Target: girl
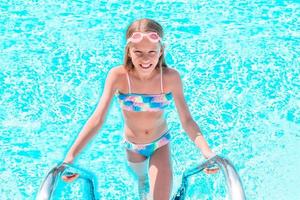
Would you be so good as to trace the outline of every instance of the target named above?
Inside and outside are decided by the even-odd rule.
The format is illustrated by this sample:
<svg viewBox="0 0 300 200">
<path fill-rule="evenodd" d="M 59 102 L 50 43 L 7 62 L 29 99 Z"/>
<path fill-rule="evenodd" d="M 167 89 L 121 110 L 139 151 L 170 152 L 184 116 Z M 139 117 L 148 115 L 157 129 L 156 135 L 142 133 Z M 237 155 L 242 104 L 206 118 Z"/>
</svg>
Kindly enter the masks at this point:
<svg viewBox="0 0 300 200">
<path fill-rule="evenodd" d="M 126 34 L 127 43 L 125 50 L 125 59 L 123 65 L 112 68 L 107 75 L 105 86 L 99 104 L 65 157 L 64 162 L 68 163 L 72 163 L 77 155 L 97 132 L 104 123 L 111 100 L 115 93 L 121 106 L 125 121 L 124 136 L 124 144 L 127 155 L 128 163 L 138 177 L 140 198 L 144 200 L 145 189 L 149 175 L 150 189 L 149 198 L 156 200 L 166 200 L 170 199 L 172 180 L 172 171 L 170 157 L 170 144 L 171 132 L 168 128 L 164 114 L 164 110 L 173 99 L 180 117 L 181 124 L 183 128 L 188 134 L 191 139 L 201 151 L 205 158 L 210 158 L 215 155 L 209 147 L 200 131 L 199 127 L 192 118 L 184 98 L 182 82 L 179 73 L 174 69 L 167 67 L 164 58 L 164 45 L 162 44 L 163 30 L 160 24 L 148 18 L 135 21 L 128 28 Z M 63 179 L 68 182 L 75 180 L 79 175 L 75 174 L 72 176 L 64 176 Z M 217 169 L 206 169 L 205 173 L 216 173 Z"/>
</svg>

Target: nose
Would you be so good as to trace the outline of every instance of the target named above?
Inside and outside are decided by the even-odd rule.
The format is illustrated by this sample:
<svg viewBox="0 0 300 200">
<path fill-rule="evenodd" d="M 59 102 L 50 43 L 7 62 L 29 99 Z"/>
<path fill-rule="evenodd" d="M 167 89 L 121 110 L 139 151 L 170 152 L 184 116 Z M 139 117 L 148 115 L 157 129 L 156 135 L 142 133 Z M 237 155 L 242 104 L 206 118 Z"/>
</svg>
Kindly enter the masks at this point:
<svg viewBox="0 0 300 200">
<path fill-rule="evenodd" d="M 150 62 L 151 58 L 149 55 L 145 54 L 142 56 L 142 60 L 144 64 L 148 64 L 146 63 Z"/>
</svg>

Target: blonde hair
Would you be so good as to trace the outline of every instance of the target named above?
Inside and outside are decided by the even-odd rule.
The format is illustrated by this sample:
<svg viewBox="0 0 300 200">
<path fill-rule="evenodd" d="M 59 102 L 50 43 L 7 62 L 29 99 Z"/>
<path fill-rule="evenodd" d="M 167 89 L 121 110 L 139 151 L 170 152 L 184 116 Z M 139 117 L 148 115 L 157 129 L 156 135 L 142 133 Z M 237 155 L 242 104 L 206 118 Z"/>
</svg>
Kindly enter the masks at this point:
<svg viewBox="0 0 300 200">
<path fill-rule="evenodd" d="M 163 29 L 161 25 L 157 22 L 151 19 L 145 18 L 143 18 L 135 21 L 128 26 L 126 33 L 126 41 L 133 33 L 137 31 L 142 32 L 152 32 L 150 31 L 156 32 L 162 39 L 163 37 Z M 132 70 L 134 67 L 134 66 L 130 57 L 129 56 L 129 47 L 130 49 L 129 43 L 128 43 L 125 48 L 125 52 L 124 63 L 125 69 L 128 71 Z M 157 69 L 161 67 L 165 67 L 166 68 L 168 67 L 165 61 L 164 54 L 164 46 L 160 41 L 161 47 L 162 55 L 161 55 L 157 64 L 155 67 Z"/>
</svg>

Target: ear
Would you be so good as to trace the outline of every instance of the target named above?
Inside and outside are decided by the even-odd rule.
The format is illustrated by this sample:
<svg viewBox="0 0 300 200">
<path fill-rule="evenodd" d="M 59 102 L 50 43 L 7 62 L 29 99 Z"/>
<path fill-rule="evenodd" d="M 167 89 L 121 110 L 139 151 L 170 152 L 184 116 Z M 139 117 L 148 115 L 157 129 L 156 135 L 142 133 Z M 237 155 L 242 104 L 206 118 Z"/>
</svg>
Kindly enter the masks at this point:
<svg viewBox="0 0 300 200">
<path fill-rule="evenodd" d="M 161 56 L 164 50 L 165 46 L 164 44 L 161 44 L 160 53 L 159 58 Z"/>
<path fill-rule="evenodd" d="M 130 50 L 128 49 L 127 53 L 128 57 L 132 58 L 131 57 Z"/>
</svg>

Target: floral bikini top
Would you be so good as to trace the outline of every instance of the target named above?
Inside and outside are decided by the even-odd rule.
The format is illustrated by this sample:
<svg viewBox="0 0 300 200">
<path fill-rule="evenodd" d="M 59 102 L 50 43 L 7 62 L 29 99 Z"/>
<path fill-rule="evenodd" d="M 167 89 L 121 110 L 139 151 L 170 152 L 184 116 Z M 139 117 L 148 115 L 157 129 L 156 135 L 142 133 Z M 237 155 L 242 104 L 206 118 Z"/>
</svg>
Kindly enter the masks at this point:
<svg viewBox="0 0 300 200">
<path fill-rule="evenodd" d="M 117 96 L 122 109 L 129 111 L 141 112 L 146 111 L 161 111 L 168 106 L 171 102 L 172 97 L 172 93 L 171 92 L 167 93 L 163 93 L 162 74 L 162 67 L 160 71 L 161 75 L 161 94 L 145 94 L 131 93 L 131 90 L 129 76 L 127 72 L 127 77 L 129 89 L 129 93 L 128 94 L 122 93 L 119 91 L 117 91 Z"/>
</svg>

